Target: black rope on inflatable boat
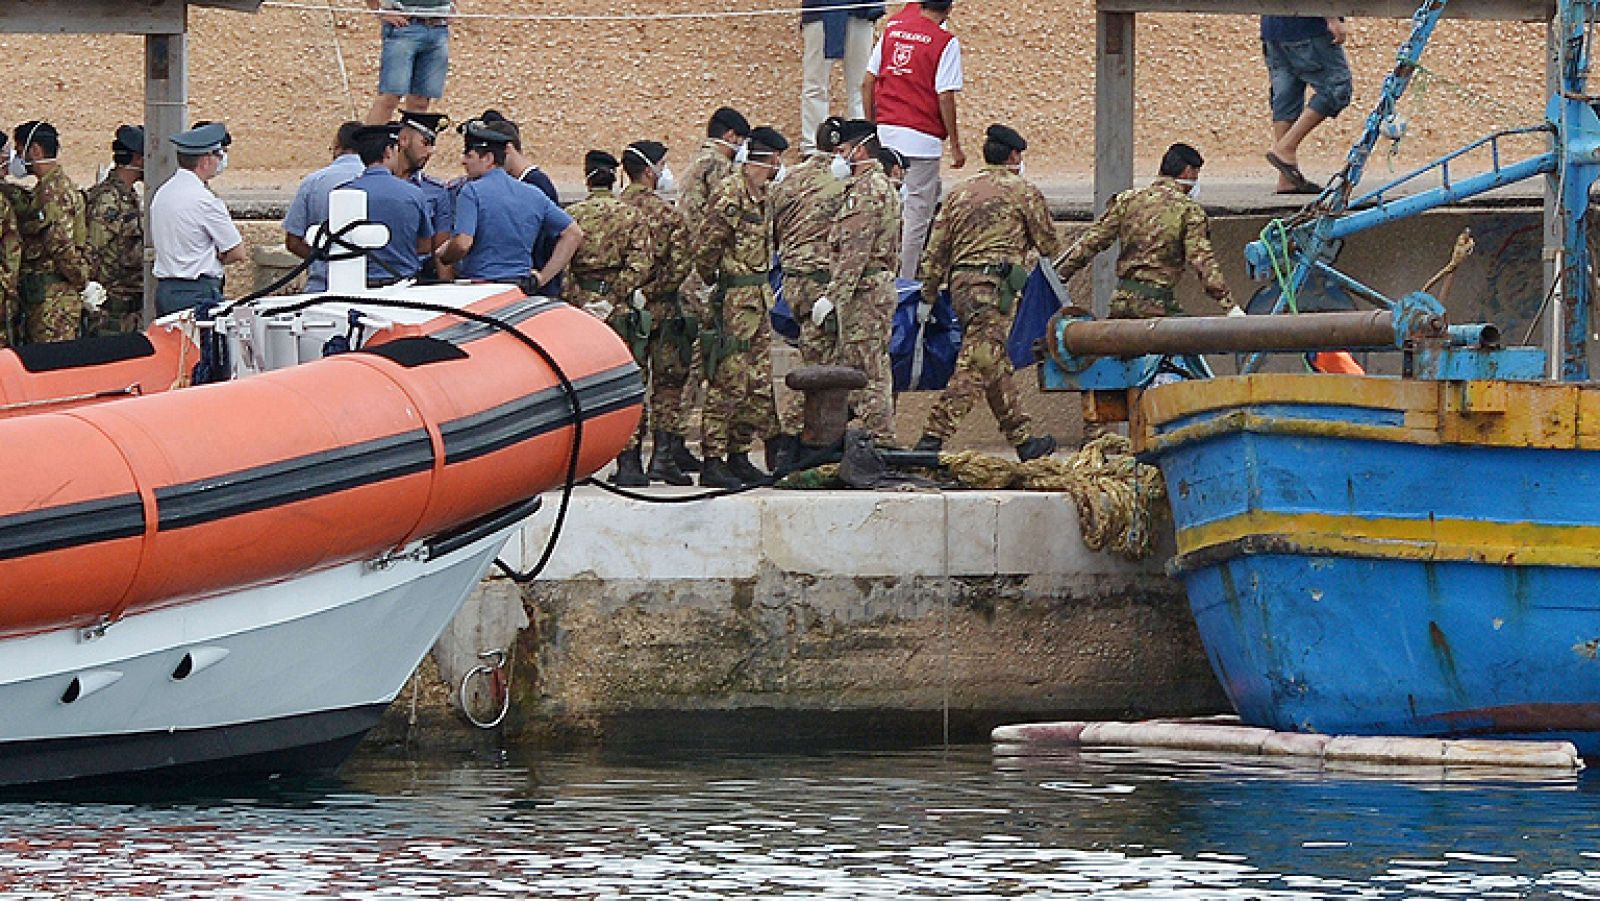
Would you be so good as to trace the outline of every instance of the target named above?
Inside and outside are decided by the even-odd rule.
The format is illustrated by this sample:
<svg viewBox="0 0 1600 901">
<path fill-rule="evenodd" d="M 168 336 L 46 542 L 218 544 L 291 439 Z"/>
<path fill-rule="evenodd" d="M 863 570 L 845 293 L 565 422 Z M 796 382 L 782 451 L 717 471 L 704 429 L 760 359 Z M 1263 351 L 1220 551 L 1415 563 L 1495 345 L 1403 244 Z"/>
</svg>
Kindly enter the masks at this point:
<svg viewBox="0 0 1600 901">
<path fill-rule="evenodd" d="M 519 572 L 497 558 L 493 563 L 503 574 L 517 584 L 525 584 L 536 579 L 549 563 L 563 529 L 573 492 L 578 482 L 577 474 L 583 437 L 583 410 L 576 387 L 555 358 L 543 345 L 511 324 L 491 315 L 432 302 L 384 297 L 323 294 L 272 307 L 262 307 L 257 314 L 263 316 L 273 316 L 297 312 L 330 302 L 339 302 L 365 306 L 389 307 L 458 317 L 508 333 L 535 352 L 553 371 L 572 410 L 573 428 L 571 448 L 558 511 L 546 546 L 534 566 L 525 572 Z"/>
<path fill-rule="evenodd" d="M 306 271 L 312 263 L 319 260 L 328 261 L 339 261 L 352 259 L 367 254 L 366 249 L 347 240 L 346 236 L 355 229 L 368 224 L 375 224 L 372 219 L 354 220 L 338 230 L 331 231 L 325 228 L 320 230 L 311 244 L 311 252 L 286 274 L 273 282 L 232 301 L 225 302 L 214 311 L 214 315 L 224 315 L 240 305 L 256 302 L 274 295 L 285 288 L 297 277 Z M 397 278 L 402 275 L 381 259 L 376 259 L 379 264 Z M 335 246 L 341 252 L 335 253 Z"/>
</svg>

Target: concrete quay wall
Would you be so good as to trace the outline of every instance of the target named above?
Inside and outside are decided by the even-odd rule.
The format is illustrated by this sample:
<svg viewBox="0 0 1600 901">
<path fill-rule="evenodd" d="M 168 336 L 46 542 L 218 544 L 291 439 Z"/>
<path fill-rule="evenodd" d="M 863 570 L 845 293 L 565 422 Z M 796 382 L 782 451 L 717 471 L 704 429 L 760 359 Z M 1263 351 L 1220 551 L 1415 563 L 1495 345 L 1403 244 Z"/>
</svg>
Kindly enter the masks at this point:
<svg viewBox="0 0 1600 901">
<path fill-rule="evenodd" d="M 552 563 L 540 580 L 520 590 L 506 579 L 490 578 L 437 647 L 424 679 L 434 681 L 427 694 L 455 684 L 486 647 L 514 646 L 513 702 L 503 735 L 514 742 L 605 743 L 702 740 L 710 733 L 760 741 L 835 737 L 911 741 L 984 736 L 994 725 L 1017 718 L 1084 718 L 1211 713 L 1227 709 L 1198 640 L 1181 587 L 1161 572 L 1168 550 L 1136 565 L 1083 547 L 1075 509 L 1063 496 L 1014 492 L 759 492 L 708 502 L 666 506 L 622 500 L 590 488 L 578 491 Z M 504 558 L 515 567 L 536 560 L 548 536 L 555 497 L 508 548 Z M 422 703 L 424 742 L 462 731 L 447 698 Z M 383 734 L 404 730 L 409 706 L 402 695 Z"/>
</svg>

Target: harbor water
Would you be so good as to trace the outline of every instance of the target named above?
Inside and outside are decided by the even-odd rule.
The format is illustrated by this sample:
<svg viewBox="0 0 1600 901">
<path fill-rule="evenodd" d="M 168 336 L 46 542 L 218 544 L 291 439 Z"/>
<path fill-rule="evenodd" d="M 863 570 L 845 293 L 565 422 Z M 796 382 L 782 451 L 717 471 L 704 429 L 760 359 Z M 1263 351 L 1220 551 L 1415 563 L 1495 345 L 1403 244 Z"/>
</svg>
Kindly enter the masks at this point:
<svg viewBox="0 0 1600 901">
<path fill-rule="evenodd" d="M 335 777 L 155 791 L 73 789 L 71 794 L 0 799 L 0 898 L 340 899 L 437 898 L 863 899 L 868 898 L 1291 898 L 1600 897 L 1600 780 L 1593 776 L 1436 770 L 1331 771 L 1293 760 L 1108 750 L 1017 756 L 984 744 L 911 750 L 715 751 L 568 753 L 518 759 L 496 754 L 420 759 L 364 750 Z"/>
</svg>

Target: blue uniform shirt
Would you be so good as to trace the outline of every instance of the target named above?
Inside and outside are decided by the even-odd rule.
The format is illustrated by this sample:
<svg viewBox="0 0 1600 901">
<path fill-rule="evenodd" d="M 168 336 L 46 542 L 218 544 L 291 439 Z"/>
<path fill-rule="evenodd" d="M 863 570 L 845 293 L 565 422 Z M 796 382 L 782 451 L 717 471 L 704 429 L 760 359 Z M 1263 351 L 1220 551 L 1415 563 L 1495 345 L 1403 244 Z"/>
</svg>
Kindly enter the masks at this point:
<svg viewBox="0 0 1600 901">
<path fill-rule="evenodd" d="M 457 275 L 464 278 L 492 281 L 514 281 L 531 273 L 533 247 L 541 236 L 556 237 L 574 221 L 537 188 L 515 180 L 499 166 L 460 187 L 456 200 L 454 232 L 474 238 L 471 250 L 456 266 Z"/>
<path fill-rule="evenodd" d="M 559 205 L 560 201 L 558 192 L 552 180 L 536 166 L 530 166 L 520 177 L 521 181 L 539 188 L 551 201 Z M 555 238 L 541 238 L 534 248 L 532 262 L 534 270 L 543 268 L 553 256 Z M 559 297 L 561 293 L 562 277 L 558 275 L 542 288 L 540 293 L 548 296 Z"/>
<path fill-rule="evenodd" d="M 357 154 L 342 154 L 329 165 L 307 176 L 300 184 L 283 223 L 284 232 L 304 239 L 312 226 L 326 224 L 329 213 L 329 193 L 338 187 L 361 175 L 364 166 Z M 306 287 L 307 293 L 327 290 L 327 262 L 319 259 L 310 263 Z"/>
<path fill-rule="evenodd" d="M 453 206 L 455 201 L 445 182 L 428 175 L 419 170 L 411 174 L 406 180 L 422 191 L 435 232 L 453 232 L 454 226 Z"/>
<path fill-rule="evenodd" d="M 415 276 L 421 267 L 416 248 L 418 240 L 431 238 L 434 230 L 421 189 L 395 176 L 387 167 L 380 164 L 367 167 L 361 176 L 343 187 L 365 191 L 367 195 L 367 219 L 387 225 L 389 232 L 388 245 L 367 254 L 367 280 L 384 282 Z"/>
</svg>

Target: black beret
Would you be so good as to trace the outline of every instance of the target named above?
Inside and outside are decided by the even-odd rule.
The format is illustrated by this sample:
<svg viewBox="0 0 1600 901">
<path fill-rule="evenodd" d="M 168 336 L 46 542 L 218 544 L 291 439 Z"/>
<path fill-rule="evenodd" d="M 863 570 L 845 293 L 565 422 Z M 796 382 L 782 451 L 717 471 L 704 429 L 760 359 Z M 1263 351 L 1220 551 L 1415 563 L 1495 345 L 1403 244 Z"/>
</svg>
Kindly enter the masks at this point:
<svg viewBox="0 0 1600 901">
<path fill-rule="evenodd" d="M 710 122 L 721 126 L 725 129 L 734 131 L 741 138 L 749 136 L 751 132 L 751 128 L 746 117 L 736 110 L 730 107 L 721 107 L 713 113 Z"/>
<path fill-rule="evenodd" d="M 837 130 L 837 141 L 839 145 L 858 142 L 867 138 L 876 136 L 877 131 L 876 126 L 873 122 L 863 119 L 846 120 Z"/>
<path fill-rule="evenodd" d="M 59 138 L 59 134 L 52 124 L 36 120 L 30 120 L 19 125 L 15 128 L 13 137 L 18 146 L 19 153 L 25 148 L 25 144 L 40 138 Z"/>
<path fill-rule="evenodd" d="M 491 108 L 486 110 L 478 117 L 481 122 L 490 123 L 500 121 L 509 121 L 501 112 L 496 109 Z"/>
<path fill-rule="evenodd" d="M 788 149 L 789 143 L 780 133 L 770 126 L 761 126 L 751 130 L 748 136 L 750 145 L 749 150 L 751 154 L 774 153 L 780 153 Z"/>
<path fill-rule="evenodd" d="M 986 140 L 1003 145 L 1017 151 L 1026 151 L 1028 146 L 1026 141 L 1016 130 L 1001 124 L 997 123 L 989 126 L 986 132 Z"/>
<path fill-rule="evenodd" d="M 838 146 L 839 140 L 838 131 L 845 121 L 842 117 L 830 116 L 823 120 L 814 136 L 818 150 L 826 153 L 831 152 Z"/>
<path fill-rule="evenodd" d="M 116 130 L 112 147 L 113 152 L 124 152 L 142 155 L 144 151 L 145 130 L 141 125 L 120 125 Z"/>
<path fill-rule="evenodd" d="M 651 166 L 658 164 L 666 155 L 668 148 L 662 143 L 651 140 L 641 140 L 628 145 L 627 152 L 643 159 Z"/>
<path fill-rule="evenodd" d="M 615 156 L 605 150 L 590 150 L 584 156 L 584 166 L 585 172 L 593 172 L 597 170 L 615 170 L 618 166 L 618 161 Z"/>
</svg>

